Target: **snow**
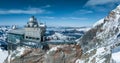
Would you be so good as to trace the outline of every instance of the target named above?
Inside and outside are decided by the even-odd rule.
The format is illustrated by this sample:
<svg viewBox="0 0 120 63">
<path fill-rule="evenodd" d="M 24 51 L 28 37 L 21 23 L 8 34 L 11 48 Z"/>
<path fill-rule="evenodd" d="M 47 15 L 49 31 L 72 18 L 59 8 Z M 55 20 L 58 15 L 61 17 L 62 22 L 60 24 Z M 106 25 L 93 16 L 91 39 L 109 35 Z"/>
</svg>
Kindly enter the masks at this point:
<svg viewBox="0 0 120 63">
<path fill-rule="evenodd" d="M 120 46 L 117 46 L 113 45 L 116 47 L 112 50 L 112 53 L 120 52 Z"/>
<path fill-rule="evenodd" d="M 109 54 L 110 54 L 110 49 L 105 47 L 102 47 L 98 48 L 92 49 L 86 52 L 85 55 L 87 53 L 92 54 L 90 53 L 96 49 L 97 50 L 95 54 L 93 56 L 89 57 L 89 59 L 88 63 L 92 63 L 90 62 L 95 58 L 96 59 L 95 63 L 104 63 L 106 59 L 107 58 L 103 57 Z"/>
<path fill-rule="evenodd" d="M 46 25 L 42 24 L 43 25 L 38 25 L 41 27 L 46 27 Z"/>
<path fill-rule="evenodd" d="M 100 47 L 102 48 L 98 48 L 96 54 L 100 54 L 105 52 L 105 47 Z"/>
<path fill-rule="evenodd" d="M 93 27 L 97 26 L 98 25 L 99 25 L 104 22 L 104 18 L 102 19 L 101 19 L 94 24 Z"/>
<path fill-rule="evenodd" d="M 86 32 L 91 29 L 90 27 L 86 27 L 86 28 L 75 29 L 78 31 L 82 31 Z"/>
<path fill-rule="evenodd" d="M 30 45 L 37 45 L 39 43 L 31 42 L 24 42 L 25 44 Z"/>
<path fill-rule="evenodd" d="M 47 36 L 50 38 L 52 38 L 56 40 L 58 39 L 65 40 L 70 36 L 66 36 L 62 34 L 56 32 L 56 33 L 51 36 Z"/>
<path fill-rule="evenodd" d="M 83 60 L 79 59 L 78 59 L 74 62 L 77 63 L 85 63 Z"/>
<path fill-rule="evenodd" d="M 2 51 L 0 48 L 0 63 L 3 63 L 4 61 L 4 59 L 5 61 L 8 56 L 8 52 L 6 51 Z"/>
<path fill-rule="evenodd" d="M 25 48 L 21 47 L 18 47 L 17 50 L 19 53 L 15 55 L 17 56 L 21 56 L 24 52 Z"/>
<path fill-rule="evenodd" d="M 96 36 L 93 36 L 97 39 L 99 39 L 101 40 L 97 42 L 100 43 L 97 47 L 100 47 L 98 48 L 97 49 L 95 45 L 95 47 L 97 51 L 96 50 L 96 54 L 95 54 L 90 57 L 89 58 L 87 63 L 91 63 L 91 59 L 92 61 L 94 57 L 95 59 L 95 63 L 105 63 L 105 61 L 110 59 L 109 54 L 111 54 L 111 51 L 110 46 L 116 44 L 114 43 L 118 43 L 118 46 L 120 41 L 117 40 L 120 38 L 116 39 L 118 35 L 119 33 L 120 35 L 120 4 L 116 9 L 111 12 L 110 13 L 105 19 L 104 21 L 104 18 L 100 20 L 96 23 L 93 25 L 93 29 L 95 29 L 97 30 Z M 120 63 L 120 49 L 117 49 L 117 51 L 118 52 L 114 52 L 114 54 L 112 51 L 112 59 L 117 63 Z M 97 26 L 103 23 L 103 25 L 98 27 L 95 26 Z M 86 53 L 90 54 L 88 53 L 92 51 L 90 51 Z M 79 61 L 78 59 L 77 63 Z M 99 28 L 97 29 L 95 28 Z M 108 57 L 106 57 L 107 55 Z M 118 51 L 119 50 L 119 53 Z"/>
<path fill-rule="evenodd" d="M 10 55 L 8 57 L 8 63 L 11 63 L 9 62 L 13 60 L 17 57 L 19 57 L 24 54 L 25 48 L 23 47 L 18 47 L 15 51 L 11 51 Z"/>
<path fill-rule="evenodd" d="M 61 46 L 55 46 L 57 47 L 53 47 L 46 53 L 48 54 L 53 51 L 55 51 L 59 48 L 61 48 Z"/>
<path fill-rule="evenodd" d="M 112 54 L 112 58 L 116 63 L 120 63 L 120 52 L 117 52 Z"/>
<path fill-rule="evenodd" d="M 5 27 L 1 27 L 0 25 L 0 32 L 4 34 L 1 34 L 0 37 L 0 44 L 6 45 L 5 38 L 6 40 L 7 33 L 6 35 L 7 31 L 8 30 L 10 30 Z M 8 51 L 4 50 L 3 51 L 0 47 L 0 63 L 3 63 L 6 59 L 8 56 Z"/>
<path fill-rule="evenodd" d="M 104 57 L 101 61 L 99 58 L 100 61 L 96 63 L 104 63 L 106 59 Z"/>
<path fill-rule="evenodd" d="M 11 59 L 11 55 L 8 55 L 8 63 L 10 63 Z"/>
<path fill-rule="evenodd" d="M 102 31 L 98 31 L 96 34 L 97 39 L 99 39 L 103 41 L 104 42 L 100 42 L 104 45 L 108 44 L 114 42 L 115 42 L 116 38 L 115 40 L 116 36 L 120 33 L 119 29 L 117 32 L 117 28 L 120 29 L 119 27 L 120 21 L 119 23 L 120 14 L 119 15 L 118 12 L 117 13 L 118 9 L 120 10 L 120 7 L 118 8 L 118 7 L 110 13 L 105 19 L 106 20 L 108 20 L 104 22 L 103 26 L 101 26 L 99 30 L 103 30 Z M 101 20 L 94 24 L 93 26 L 96 26 L 100 24 L 101 22 L 102 24 L 104 20 L 102 18 Z M 119 13 L 120 13 L 120 12 L 119 10 Z"/>
<path fill-rule="evenodd" d="M 47 41 L 50 42 L 70 42 L 67 40 L 49 40 L 51 41 Z"/>
<path fill-rule="evenodd" d="M 112 50 L 112 60 L 117 63 L 120 63 L 120 46 L 117 47 Z"/>
<path fill-rule="evenodd" d="M 120 6 L 119 4 L 115 10 L 113 10 L 113 11 L 119 14 L 120 12 Z"/>
</svg>

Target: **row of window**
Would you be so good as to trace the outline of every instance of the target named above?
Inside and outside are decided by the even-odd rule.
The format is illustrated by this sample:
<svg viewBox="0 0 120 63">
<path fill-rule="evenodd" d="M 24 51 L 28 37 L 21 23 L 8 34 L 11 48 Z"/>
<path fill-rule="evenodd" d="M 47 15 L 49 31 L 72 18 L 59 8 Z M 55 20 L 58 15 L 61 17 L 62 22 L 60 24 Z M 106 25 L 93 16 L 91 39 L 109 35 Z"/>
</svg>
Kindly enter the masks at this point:
<svg viewBox="0 0 120 63">
<path fill-rule="evenodd" d="M 26 36 L 26 39 L 31 39 L 36 40 L 40 40 L 40 38 L 30 37 Z"/>
</svg>

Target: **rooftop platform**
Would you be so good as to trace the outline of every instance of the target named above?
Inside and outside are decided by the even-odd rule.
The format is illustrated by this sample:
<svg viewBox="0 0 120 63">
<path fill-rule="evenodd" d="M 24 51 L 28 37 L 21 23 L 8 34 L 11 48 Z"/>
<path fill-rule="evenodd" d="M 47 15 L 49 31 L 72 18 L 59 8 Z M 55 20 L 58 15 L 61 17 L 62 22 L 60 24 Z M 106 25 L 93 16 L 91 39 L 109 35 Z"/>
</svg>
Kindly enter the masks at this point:
<svg viewBox="0 0 120 63">
<path fill-rule="evenodd" d="M 23 29 L 14 29 L 16 30 L 11 30 L 7 33 L 10 34 L 15 34 L 24 35 L 25 34 L 25 30 Z"/>
</svg>

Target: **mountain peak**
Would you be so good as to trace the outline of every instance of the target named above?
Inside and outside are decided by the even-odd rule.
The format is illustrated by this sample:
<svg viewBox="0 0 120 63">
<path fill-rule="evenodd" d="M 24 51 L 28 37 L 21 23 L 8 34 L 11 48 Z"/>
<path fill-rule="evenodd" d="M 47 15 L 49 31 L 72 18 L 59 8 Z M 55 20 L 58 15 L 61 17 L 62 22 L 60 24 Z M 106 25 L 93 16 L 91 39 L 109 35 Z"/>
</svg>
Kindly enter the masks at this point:
<svg viewBox="0 0 120 63">
<path fill-rule="evenodd" d="M 113 10 L 114 12 L 119 14 L 120 12 L 120 6 L 119 4 L 116 8 L 116 9 Z"/>
<path fill-rule="evenodd" d="M 109 15 L 95 23 L 91 29 L 87 32 L 86 33 L 86 34 L 81 37 L 78 43 L 79 44 L 80 44 L 83 49 L 83 51 L 86 51 L 92 48 L 98 47 L 102 45 L 105 45 L 106 43 L 106 45 L 112 41 L 110 40 L 118 39 L 114 37 L 117 37 L 118 34 L 120 34 L 120 5 L 118 6 L 108 14 Z"/>
</svg>

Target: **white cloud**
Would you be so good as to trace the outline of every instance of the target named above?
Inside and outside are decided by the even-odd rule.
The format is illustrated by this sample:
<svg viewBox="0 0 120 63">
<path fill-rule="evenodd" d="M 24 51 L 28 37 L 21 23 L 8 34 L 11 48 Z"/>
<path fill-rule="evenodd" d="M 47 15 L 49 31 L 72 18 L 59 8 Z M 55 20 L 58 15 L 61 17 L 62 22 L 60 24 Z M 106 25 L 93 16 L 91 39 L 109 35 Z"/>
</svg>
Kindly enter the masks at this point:
<svg viewBox="0 0 120 63">
<path fill-rule="evenodd" d="M 82 9 L 74 11 L 71 15 L 73 15 L 71 16 L 77 15 L 77 16 L 90 14 L 94 13 L 92 10 Z"/>
<path fill-rule="evenodd" d="M 50 5 L 47 5 L 43 6 L 43 8 L 48 8 L 52 6 Z"/>
<path fill-rule="evenodd" d="M 104 7 L 100 6 L 91 6 L 90 9 L 91 9 L 98 12 L 107 12 L 111 10 L 112 10 L 113 7 L 110 7 L 110 5 L 105 6 L 107 7 L 103 6 Z"/>
<path fill-rule="evenodd" d="M 67 19 L 72 20 L 87 20 L 89 18 L 85 18 L 77 17 L 63 17 L 60 19 L 69 20 Z"/>
<path fill-rule="evenodd" d="M 87 20 L 89 18 L 81 17 L 59 17 L 47 16 L 41 16 L 40 18 L 44 19 L 48 19 L 57 20 Z"/>
<path fill-rule="evenodd" d="M 89 18 L 84 18 L 74 17 L 70 17 L 70 19 L 77 20 L 85 20 Z"/>
<path fill-rule="evenodd" d="M 101 5 L 109 3 L 115 3 L 120 2 L 120 0 L 90 0 L 84 5 L 87 6 L 92 6 L 97 5 Z"/>
<path fill-rule="evenodd" d="M 37 8 L 29 8 L 27 9 L 10 9 L 8 10 L 0 9 L 0 14 L 47 14 L 52 12 L 48 11 L 47 11 L 43 9 Z"/>
<path fill-rule="evenodd" d="M 75 12 L 75 14 L 90 14 L 94 12 L 90 10 L 86 10 L 82 9 L 80 10 Z"/>
<path fill-rule="evenodd" d="M 45 17 L 41 17 L 39 18 L 48 19 L 55 19 L 55 17 L 49 16 L 43 16 Z"/>
<path fill-rule="evenodd" d="M 108 12 L 116 7 L 116 5 L 120 4 L 120 0 L 96 0 L 98 1 L 94 0 L 88 0 L 88 1 L 84 6 L 84 8 L 88 8 L 95 11 L 100 12 Z"/>
</svg>

